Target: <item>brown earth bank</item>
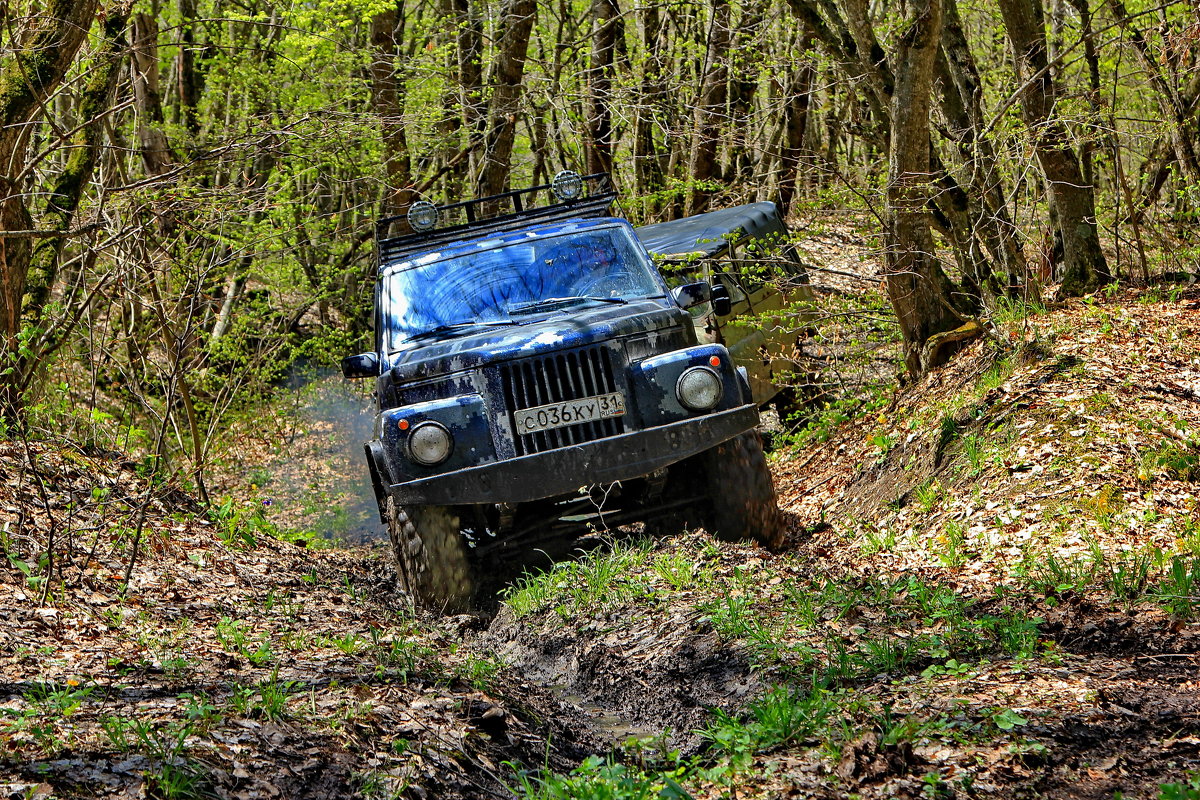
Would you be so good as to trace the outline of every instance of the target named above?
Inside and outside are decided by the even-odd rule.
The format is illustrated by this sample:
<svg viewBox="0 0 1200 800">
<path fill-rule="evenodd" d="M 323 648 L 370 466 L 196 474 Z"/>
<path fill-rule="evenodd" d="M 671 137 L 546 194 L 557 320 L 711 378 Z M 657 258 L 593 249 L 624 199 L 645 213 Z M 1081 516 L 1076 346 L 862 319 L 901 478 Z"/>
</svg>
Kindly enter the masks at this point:
<svg viewBox="0 0 1200 800">
<path fill-rule="evenodd" d="M 384 547 L 319 548 L 317 537 L 282 533 L 261 494 L 203 511 L 184 493 L 141 478 L 142 465 L 87 446 L 0 441 L 0 722 L 0 796 L 15 797 L 1064 797 L 1189 797 L 1189 770 L 1200 770 L 1199 628 L 1200 514 L 1195 498 L 1200 422 L 1200 291 L 1163 289 L 1100 296 L 1050 312 L 995 319 L 989 338 L 914 386 L 872 397 L 847 420 L 824 411 L 801 434 L 777 435 L 772 461 L 790 535 L 778 554 L 689 533 L 651 541 L 629 538 L 516 583 L 495 615 L 434 619 L 414 615 L 396 592 Z"/>
</svg>

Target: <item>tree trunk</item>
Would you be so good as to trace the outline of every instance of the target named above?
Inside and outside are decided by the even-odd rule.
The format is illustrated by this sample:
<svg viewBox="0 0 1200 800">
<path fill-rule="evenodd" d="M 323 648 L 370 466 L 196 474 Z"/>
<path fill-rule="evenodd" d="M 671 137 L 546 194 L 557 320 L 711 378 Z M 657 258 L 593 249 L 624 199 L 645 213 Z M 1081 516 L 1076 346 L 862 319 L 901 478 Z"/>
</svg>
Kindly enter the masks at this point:
<svg viewBox="0 0 1200 800">
<path fill-rule="evenodd" d="M 942 14 L 941 0 L 910 0 L 909 12 L 899 35 L 893 61 L 897 68 L 892 99 L 892 125 L 889 152 L 889 171 L 886 195 L 886 289 L 898 318 L 904 341 L 905 362 L 911 375 L 917 376 L 948 359 L 948 348 L 942 348 L 925 357 L 922 350 L 932 337 L 959 327 L 961 318 L 952 305 L 953 287 L 937 261 L 928 210 L 930 195 L 933 190 L 929 141 L 929 110 L 935 59 L 941 30 Z"/>
<path fill-rule="evenodd" d="M 55 178 L 47 194 L 46 206 L 40 225 L 41 229 L 64 233 L 70 229 L 76 212 L 100 155 L 104 136 L 102 116 L 109 110 L 127 46 L 124 33 L 131 13 L 131 1 L 113 10 L 103 23 L 101 49 L 93 56 L 94 64 L 78 102 L 78 115 L 83 124 L 73 138 L 65 165 Z M 40 240 L 34 245 L 22 305 L 23 324 L 38 325 L 56 283 L 65 237 L 58 236 Z"/>
<path fill-rule="evenodd" d="M 728 134 L 725 138 L 729 143 L 728 166 L 724 173 L 724 181 L 731 184 L 739 181 L 752 182 L 754 161 L 751 155 L 752 137 L 757 127 L 751 124 L 751 111 L 759 84 L 760 58 L 764 48 L 760 38 L 760 32 L 766 20 L 767 0 L 752 0 L 745 7 L 739 22 L 729 56 L 730 65 L 729 88 Z"/>
<path fill-rule="evenodd" d="M 502 13 L 502 26 L 491 83 L 494 87 L 490 105 L 482 168 L 477 180 L 477 195 L 494 195 L 503 191 L 509 175 L 525 65 L 530 37 L 536 12 L 536 0 L 507 0 Z"/>
<path fill-rule="evenodd" d="M 944 0 L 944 18 L 940 53 L 936 63 L 937 77 L 941 85 L 940 106 L 948 126 L 948 134 L 957 147 L 969 180 L 967 192 L 971 222 L 969 235 L 977 237 L 996 265 L 985 275 L 976 275 L 978 283 L 986 284 L 990 276 L 1000 284 L 991 286 L 991 292 L 1011 294 L 1019 287 L 1028 285 L 1028 270 L 1016 228 L 1009 213 L 1002 170 L 991 140 L 983 134 L 986 123 L 982 106 L 983 88 L 958 11 L 956 0 Z"/>
<path fill-rule="evenodd" d="M 4 355 L 19 353 L 18 338 L 21 331 L 21 308 L 33 247 L 30 239 L 4 236 L 4 232 L 32 230 L 33 223 L 25 203 L 25 189 L 17 181 L 25 166 L 29 123 L 41 109 L 44 101 L 60 83 L 75 58 L 95 15 L 97 0 L 51 0 L 38 15 L 31 17 L 27 27 L 18 33 L 12 53 L 0 64 L 0 349 Z M 20 397 L 15 370 L 0 369 L 0 414 L 13 417 L 19 413 Z"/>
<path fill-rule="evenodd" d="M 176 62 L 178 101 L 183 122 L 188 132 L 194 136 L 199 130 L 197 107 L 201 90 L 199 75 L 195 65 L 195 36 L 194 29 L 197 16 L 196 0 L 178 0 L 177 8 L 180 20 L 178 53 Z"/>
<path fill-rule="evenodd" d="M 642 73 L 635 110 L 634 129 L 634 169 L 637 197 L 643 198 L 661 189 L 664 183 L 662 157 L 656 142 L 657 111 L 662 108 L 667 92 L 664 76 L 663 47 L 665 32 L 661 24 L 658 6 L 653 3 L 648 3 L 641 6 L 639 23 L 643 53 Z"/>
<path fill-rule="evenodd" d="M 1044 16 L 1040 0 L 998 0 L 1008 37 L 1014 51 L 1023 117 L 1033 139 L 1033 147 L 1048 184 L 1051 202 L 1057 215 L 1057 228 L 1063 247 L 1063 265 L 1060 292 L 1068 296 L 1078 296 L 1094 290 L 1111 279 L 1107 263 L 1099 239 L 1095 208 L 1094 186 L 1085 183 L 1078 157 L 1072 148 L 1069 133 L 1061 118 L 1056 115 L 1055 106 L 1059 98 L 1058 88 L 1049 71 Z"/>
<path fill-rule="evenodd" d="M 786 133 L 780 156 L 781 169 L 779 195 L 779 202 L 784 215 L 788 214 L 796 192 L 807 132 L 815 66 L 806 55 L 801 63 L 794 71 L 786 88 L 785 125 Z M 806 54 L 812 42 L 811 32 L 805 24 L 799 49 Z"/>
<path fill-rule="evenodd" d="M 1139 60 L 1148 75 L 1155 97 L 1168 128 L 1167 136 L 1176 162 L 1185 178 L 1185 184 L 1195 189 L 1200 183 L 1200 164 L 1195 139 L 1195 120 L 1189 115 L 1187 92 L 1179 92 L 1162 73 L 1160 58 L 1166 59 L 1165 53 L 1157 57 L 1151 51 L 1145 35 L 1132 20 L 1121 0 L 1107 0 L 1109 9 L 1128 37 Z M 1086 7 L 1086 0 L 1074 0 L 1082 4 L 1081 15 Z"/>
<path fill-rule="evenodd" d="M 712 10 L 700 97 L 694 112 L 694 130 L 689 171 L 692 187 L 687 211 L 689 215 L 703 212 L 708 209 L 710 191 L 709 184 L 717 173 L 717 151 L 720 133 L 720 124 L 726 112 L 728 64 L 728 51 L 731 39 L 730 22 L 730 4 L 721 0 L 714 0 Z"/>
<path fill-rule="evenodd" d="M 162 175 L 172 167 L 175 160 L 167 137 L 162 127 L 164 122 L 160 84 L 158 45 L 158 25 L 155 17 L 139 12 L 134 19 L 132 53 L 132 80 L 136 105 L 139 115 L 138 134 L 143 164 L 148 174 L 153 176 Z"/>
<path fill-rule="evenodd" d="M 403 37 L 403 19 L 394 6 L 373 16 L 371 20 L 371 38 L 373 58 L 370 68 L 373 107 L 380 118 L 386 184 L 381 210 L 383 217 L 401 214 L 412 201 L 408 196 L 411 186 L 411 162 L 403 116 L 404 96 L 404 76 L 397 75 L 398 57 L 398 43 Z"/>
<path fill-rule="evenodd" d="M 482 21 L 476 7 L 471 4 L 471 0 L 450 0 L 454 12 L 457 29 L 456 42 L 456 52 L 458 71 L 458 84 L 464 127 L 467 133 L 471 156 L 467 171 L 471 174 L 478 174 L 476 150 L 482 143 L 487 125 L 482 93 L 482 68 L 483 34 Z"/>
<path fill-rule="evenodd" d="M 587 155 L 587 172 L 592 173 L 611 173 L 613 168 L 613 152 L 614 148 L 611 106 L 612 94 L 612 76 L 617 39 L 625 34 L 617 0 L 592 0 L 593 32 L 592 48 L 588 73 L 588 102 L 586 151 Z"/>
</svg>

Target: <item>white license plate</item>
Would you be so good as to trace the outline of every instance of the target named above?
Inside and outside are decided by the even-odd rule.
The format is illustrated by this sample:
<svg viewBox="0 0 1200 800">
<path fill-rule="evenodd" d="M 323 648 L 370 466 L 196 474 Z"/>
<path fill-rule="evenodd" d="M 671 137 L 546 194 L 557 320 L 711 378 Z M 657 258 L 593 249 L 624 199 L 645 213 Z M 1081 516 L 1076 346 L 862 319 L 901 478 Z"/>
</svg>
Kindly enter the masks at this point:
<svg viewBox="0 0 1200 800">
<path fill-rule="evenodd" d="M 518 434 L 528 434 L 551 429 L 596 421 L 601 419 L 623 415 L 626 411 L 623 396 L 618 392 L 575 400 L 549 404 L 514 412 Z"/>
</svg>

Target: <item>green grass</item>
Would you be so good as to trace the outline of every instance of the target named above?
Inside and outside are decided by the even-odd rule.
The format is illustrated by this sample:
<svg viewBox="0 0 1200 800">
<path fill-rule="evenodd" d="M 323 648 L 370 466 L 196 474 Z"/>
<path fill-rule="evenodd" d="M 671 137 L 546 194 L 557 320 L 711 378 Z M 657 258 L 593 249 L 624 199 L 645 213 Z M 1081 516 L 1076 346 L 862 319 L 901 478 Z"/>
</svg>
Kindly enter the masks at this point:
<svg viewBox="0 0 1200 800">
<path fill-rule="evenodd" d="M 553 608 L 565 615 L 584 609 L 592 610 L 629 601 L 636 598 L 646 598 L 654 595 L 654 589 L 638 571 L 650 563 L 653 542 L 648 541 L 615 542 L 610 548 L 596 550 L 571 561 L 560 562 L 551 569 L 541 573 L 524 575 L 504 594 L 504 601 L 519 618 Z"/>
</svg>

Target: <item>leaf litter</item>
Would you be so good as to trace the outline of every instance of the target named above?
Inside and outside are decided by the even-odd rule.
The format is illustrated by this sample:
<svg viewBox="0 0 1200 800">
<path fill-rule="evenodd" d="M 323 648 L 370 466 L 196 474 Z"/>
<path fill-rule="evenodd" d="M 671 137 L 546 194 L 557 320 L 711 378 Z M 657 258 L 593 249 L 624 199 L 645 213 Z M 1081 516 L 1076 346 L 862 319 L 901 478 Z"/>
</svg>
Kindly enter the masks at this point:
<svg viewBox="0 0 1200 800">
<path fill-rule="evenodd" d="M 515 766 L 566 772 L 597 752 L 650 768 L 667 758 L 738 764 L 727 771 L 691 771 L 683 781 L 693 797 L 757 797 L 1157 797 L 1158 787 L 1200 768 L 1200 707 L 1192 556 L 1200 551 L 1194 444 L 1200 425 L 1200 293 L 1191 289 L 1170 300 L 1129 292 L 1095 298 L 1004 326 L 943 369 L 894 394 L 881 412 L 843 424 L 830 438 L 773 455 L 777 486 L 791 526 L 787 545 L 779 554 L 687 534 L 642 544 L 618 541 L 625 571 L 577 602 L 568 593 L 593 579 L 574 572 L 554 591 L 517 603 L 529 583 L 518 582 L 494 618 L 415 619 L 396 592 L 383 547 L 311 548 L 208 521 L 187 495 L 148 483 L 117 456 L 43 444 L 0 443 L 0 517 L 8 568 L 0 571 L 0 735 L 5 747 L 0 786 L 6 796 L 435 797 L 512 797 Z M 714 734 L 714 720 L 750 721 L 776 687 L 827 701 L 813 723 L 748 751 Z M 138 512 L 145 506 L 141 550 L 122 596 Z M 43 559 L 49 535 L 55 536 L 53 565 Z"/>
</svg>

